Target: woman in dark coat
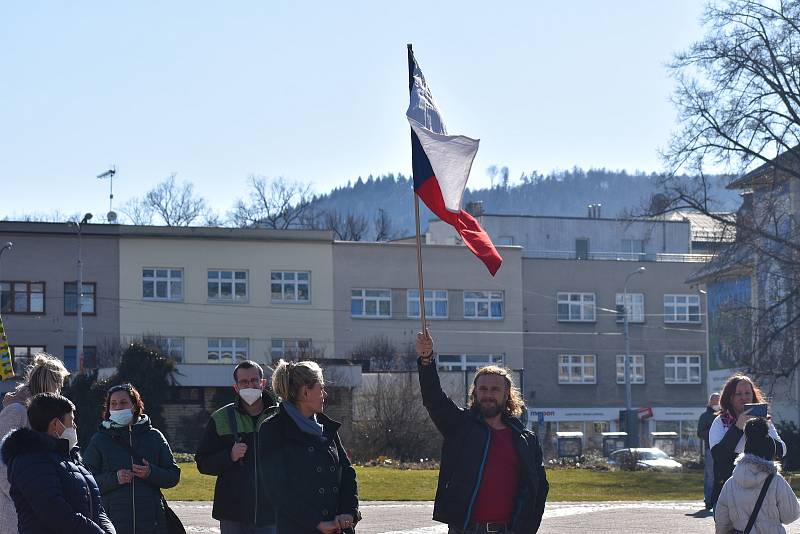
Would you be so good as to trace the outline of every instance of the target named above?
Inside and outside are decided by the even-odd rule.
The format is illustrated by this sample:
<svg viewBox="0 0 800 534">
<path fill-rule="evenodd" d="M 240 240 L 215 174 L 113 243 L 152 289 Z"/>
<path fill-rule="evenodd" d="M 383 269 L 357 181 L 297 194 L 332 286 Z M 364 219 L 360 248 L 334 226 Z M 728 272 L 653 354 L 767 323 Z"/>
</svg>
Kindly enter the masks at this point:
<svg viewBox="0 0 800 534">
<path fill-rule="evenodd" d="M 356 475 L 338 435 L 340 424 L 322 414 L 325 396 L 322 369 L 315 362 L 289 362 L 281 361 L 272 376 L 273 391 L 283 399 L 278 412 L 261 426 L 259 437 L 262 447 L 263 476 L 267 476 L 267 486 L 270 499 L 276 510 L 277 534 L 332 534 L 351 530 L 359 519 Z"/>
<path fill-rule="evenodd" d="M 167 528 L 160 489 L 174 487 L 180 480 L 180 470 L 175 461 L 170 448 L 163 434 L 152 426 L 149 418 L 144 412 L 144 406 L 139 393 L 132 384 L 120 384 L 109 389 L 106 396 L 102 421 L 99 431 L 93 435 L 84 453 L 84 462 L 94 475 L 98 483 L 107 513 L 119 534 L 167 534 Z"/>
</svg>

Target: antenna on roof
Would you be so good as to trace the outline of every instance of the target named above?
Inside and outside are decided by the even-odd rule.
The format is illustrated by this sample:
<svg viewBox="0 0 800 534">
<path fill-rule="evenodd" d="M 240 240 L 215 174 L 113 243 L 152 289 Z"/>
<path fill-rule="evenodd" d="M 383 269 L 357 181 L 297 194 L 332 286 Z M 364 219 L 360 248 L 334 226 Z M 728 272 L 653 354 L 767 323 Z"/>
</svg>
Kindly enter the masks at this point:
<svg viewBox="0 0 800 534">
<path fill-rule="evenodd" d="M 110 184 L 109 205 L 109 215 L 113 213 L 114 214 L 113 221 L 109 216 L 109 222 L 114 222 L 116 219 L 116 215 L 113 211 L 112 207 L 113 201 L 113 178 L 116 173 L 116 169 L 115 165 L 111 165 L 108 170 L 96 176 L 99 179 L 109 179 Z"/>
</svg>

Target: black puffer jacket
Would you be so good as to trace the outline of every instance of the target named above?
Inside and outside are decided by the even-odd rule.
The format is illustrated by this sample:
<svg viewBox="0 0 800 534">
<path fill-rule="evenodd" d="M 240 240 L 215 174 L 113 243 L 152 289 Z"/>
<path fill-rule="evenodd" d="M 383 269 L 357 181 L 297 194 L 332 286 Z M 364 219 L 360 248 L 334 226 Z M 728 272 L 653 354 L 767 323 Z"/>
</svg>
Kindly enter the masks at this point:
<svg viewBox="0 0 800 534">
<path fill-rule="evenodd" d="M 423 403 L 436 426 L 444 437 L 438 483 L 434 508 L 433 519 L 460 528 L 465 528 L 469 522 L 483 470 L 491 433 L 478 411 L 461 409 L 442 391 L 435 363 L 424 366 L 420 363 L 418 367 Z M 518 419 L 504 415 L 502 420 L 512 431 L 514 444 L 521 462 L 520 481 L 510 529 L 515 533 L 524 534 L 536 533 L 540 525 L 549 488 L 544 468 L 541 447 L 535 435 L 526 429 Z"/>
<path fill-rule="evenodd" d="M 322 414 L 317 414 L 317 420 L 323 427 L 324 443 L 316 436 L 302 432 L 282 404 L 279 411 L 262 425 L 260 432 L 263 471 L 270 498 L 276 510 L 277 530 L 279 534 L 318 534 L 317 525 L 323 521 L 329 521 L 341 514 L 351 514 L 357 522 L 359 518 L 356 474 L 338 436 L 339 423 Z"/>
<path fill-rule="evenodd" d="M 115 534 L 115 529 L 104 512 L 98 487 L 91 473 L 82 466 L 76 447 L 70 454 L 67 441 L 22 427 L 10 434 L 5 440 L 2 447 L 2 460 L 7 465 L 11 496 L 17 511 L 20 534 Z"/>
</svg>

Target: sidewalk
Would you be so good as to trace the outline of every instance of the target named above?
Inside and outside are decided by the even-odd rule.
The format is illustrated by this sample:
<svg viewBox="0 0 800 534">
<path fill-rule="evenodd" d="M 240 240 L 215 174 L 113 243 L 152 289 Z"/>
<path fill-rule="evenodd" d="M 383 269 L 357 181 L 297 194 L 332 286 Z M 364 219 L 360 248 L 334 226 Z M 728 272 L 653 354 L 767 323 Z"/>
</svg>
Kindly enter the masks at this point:
<svg viewBox="0 0 800 534">
<path fill-rule="evenodd" d="M 548 503 L 539 534 L 571 534 L 577 532 L 598 532 L 644 534 L 701 534 L 708 534 L 714 531 L 713 517 L 702 510 L 702 501 L 657 501 L 647 502 Z M 431 520 L 433 506 L 432 502 L 384 502 L 371 501 L 362 503 L 361 510 L 364 520 L 357 525 L 356 534 L 379 534 L 383 533 L 402 534 L 447 534 L 447 526 Z M 211 518 L 211 502 L 178 502 L 169 503 L 183 521 L 189 533 L 219 533 L 218 523 Z M 786 527 L 789 534 L 800 534 L 800 521 Z"/>
</svg>

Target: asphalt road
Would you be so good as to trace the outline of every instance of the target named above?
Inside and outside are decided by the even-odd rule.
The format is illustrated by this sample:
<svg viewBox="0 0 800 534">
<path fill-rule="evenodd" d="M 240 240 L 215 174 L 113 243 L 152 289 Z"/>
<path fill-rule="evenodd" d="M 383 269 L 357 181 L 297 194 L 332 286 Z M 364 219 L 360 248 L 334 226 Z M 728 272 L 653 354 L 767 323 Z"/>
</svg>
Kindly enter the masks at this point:
<svg viewBox="0 0 800 534">
<path fill-rule="evenodd" d="M 702 501 L 659 501 L 650 502 L 551 503 L 547 505 L 544 519 L 539 534 L 562 534 L 580 532 L 663 534 L 696 534 L 714 532 L 713 517 L 702 510 Z M 357 525 L 356 532 L 360 534 L 376 534 L 381 533 L 446 534 L 447 526 L 431 520 L 433 506 L 432 502 L 372 502 L 362 502 L 361 509 L 364 520 Z M 187 533 L 219 533 L 218 523 L 211 518 L 211 502 L 172 502 L 170 504 L 186 525 Z M 800 534 L 800 521 L 786 527 L 789 534 Z"/>
</svg>

